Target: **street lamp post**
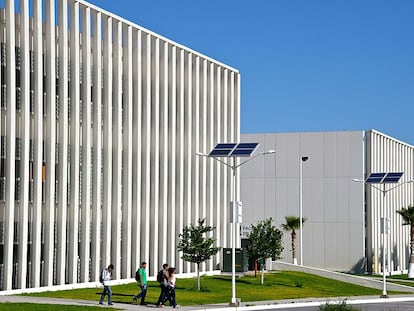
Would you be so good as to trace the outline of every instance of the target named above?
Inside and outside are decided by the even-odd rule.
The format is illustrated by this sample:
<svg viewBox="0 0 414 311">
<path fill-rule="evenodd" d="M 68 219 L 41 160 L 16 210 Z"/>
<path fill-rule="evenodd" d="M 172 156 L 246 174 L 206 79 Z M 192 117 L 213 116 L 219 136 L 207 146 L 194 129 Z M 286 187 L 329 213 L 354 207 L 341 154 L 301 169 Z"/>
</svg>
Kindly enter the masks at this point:
<svg viewBox="0 0 414 311">
<path fill-rule="evenodd" d="M 388 250 L 386 244 L 386 235 L 388 230 L 387 217 L 387 210 L 385 206 L 386 200 L 386 194 L 392 190 L 397 188 L 405 184 L 414 182 L 413 180 L 406 181 L 398 184 L 393 187 L 386 189 L 386 183 L 391 183 L 394 181 L 388 182 L 386 181 L 386 177 L 386 173 L 373 173 L 367 180 L 353 179 L 354 182 L 362 182 L 369 185 L 373 188 L 381 192 L 382 194 L 382 217 L 383 215 L 382 222 L 382 244 L 383 256 L 382 260 L 383 278 L 383 288 L 381 298 L 388 298 L 387 292 L 386 279 L 386 275 L 388 271 L 386 264 L 386 258 L 388 255 Z M 375 181 L 375 175 L 373 181 L 369 181 L 372 175 L 377 174 L 384 174 L 383 179 L 381 180 L 385 180 L 380 182 Z M 382 184 L 382 187 L 378 187 L 374 184 Z M 393 173 L 387 173 L 390 174 L 395 174 Z M 400 176 L 401 178 L 402 172 Z"/>
<path fill-rule="evenodd" d="M 302 175 L 303 167 L 303 162 L 307 161 L 309 159 L 307 156 L 303 156 L 300 158 L 299 165 L 299 204 L 300 206 L 299 211 L 300 231 L 300 264 L 302 267 L 303 263 L 303 173 Z"/>
<path fill-rule="evenodd" d="M 236 181 L 237 169 L 241 166 L 260 156 L 270 154 L 274 154 L 276 150 L 267 150 L 256 155 L 238 164 L 236 162 L 236 157 L 233 156 L 232 163 L 230 164 L 216 157 L 210 156 L 206 153 L 198 152 L 195 154 L 198 156 L 208 157 L 213 159 L 217 161 L 226 166 L 232 170 L 233 182 L 233 192 L 231 205 L 232 209 L 231 211 L 232 219 L 232 238 L 231 236 L 232 244 L 232 291 L 231 306 L 237 306 L 236 292 L 235 273 L 235 255 L 236 233 L 237 223 L 239 222 L 238 217 L 236 214 L 236 210 L 238 209 L 238 205 L 236 193 Z"/>
</svg>

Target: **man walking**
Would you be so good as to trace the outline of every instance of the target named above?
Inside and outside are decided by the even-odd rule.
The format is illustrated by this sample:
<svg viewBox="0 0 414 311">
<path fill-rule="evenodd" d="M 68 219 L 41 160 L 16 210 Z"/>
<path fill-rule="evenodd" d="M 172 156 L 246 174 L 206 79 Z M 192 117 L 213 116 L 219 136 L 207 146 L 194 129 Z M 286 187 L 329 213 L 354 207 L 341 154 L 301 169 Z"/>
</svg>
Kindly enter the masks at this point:
<svg viewBox="0 0 414 311">
<path fill-rule="evenodd" d="M 140 306 L 141 305 L 146 305 L 145 300 L 147 289 L 147 277 L 146 268 L 147 264 L 144 260 L 141 264 L 141 267 L 137 270 L 136 275 L 136 279 L 140 288 L 140 292 L 133 298 L 133 303 L 136 303 L 139 298 L 141 298 Z"/>
<path fill-rule="evenodd" d="M 166 284 L 167 286 L 168 279 L 167 274 L 168 276 L 168 270 L 169 266 L 166 262 L 162 267 L 163 269 L 160 270 L 157 275 L 157 280 L 160 284 L 160 286 L 161 290 L 160 295 L 156 304 L 157 306 L 162 307 L 165 302 L 167 299 L 167 289 Z"/>
<path fill-rule="evenodd" d="M 100 305 L 103 305 L 103 300 L 104 302 L 105 295 L 108 295 L 108 305 L 113 305 L 112 300 L 112 291 L 110 285 L 109 287 L 109 282 L 111 279 L 111 274 L 114 267 L 113 264 L 110 264 L 107 269 L 105 269 L 100 273 L 102 273 L 101 277 L 103 285 L 104 285 L 104 289 L 99 302 Z"/>
</svg>

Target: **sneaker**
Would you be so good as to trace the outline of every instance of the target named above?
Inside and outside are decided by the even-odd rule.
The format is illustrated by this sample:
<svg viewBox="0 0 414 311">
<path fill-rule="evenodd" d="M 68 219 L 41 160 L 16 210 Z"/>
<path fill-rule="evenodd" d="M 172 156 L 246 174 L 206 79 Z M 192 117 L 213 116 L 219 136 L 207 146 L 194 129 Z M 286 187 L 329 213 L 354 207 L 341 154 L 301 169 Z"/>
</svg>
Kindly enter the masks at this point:
<svg viewBox="0 0 414 311">
<path fill-rule="evenodd" d="M 113 305 L 112 301 L 111 303 L 108 303 L 108 305 Z"/>
<path fill-rule="evenodd" d="M 99 305 L 103 305 L 103 303 L 101 302 L 99 302 Z"/>
<path fill-rule="evenodd" d="M 177 309 L 181 307 L 177 304 L 177 306 L 176 304 L 173 308 Z"/>
<path fill-rule="evenodd" d="M 165 306 L 162 304 L 158 304 L 157 307 L 159 308 L 163 308 Z"/>
<path fill-rule="evenodd" d="M 145 302 L 141 302 L 140 305 L 147 305 L 147 303 Z"/>
<path fill-rule="evenodd" d="M 137 299 L 136 298 L 132 298 L 134 299 L 132 300 L 134 304 L 137 303 Z"/>
</svg>

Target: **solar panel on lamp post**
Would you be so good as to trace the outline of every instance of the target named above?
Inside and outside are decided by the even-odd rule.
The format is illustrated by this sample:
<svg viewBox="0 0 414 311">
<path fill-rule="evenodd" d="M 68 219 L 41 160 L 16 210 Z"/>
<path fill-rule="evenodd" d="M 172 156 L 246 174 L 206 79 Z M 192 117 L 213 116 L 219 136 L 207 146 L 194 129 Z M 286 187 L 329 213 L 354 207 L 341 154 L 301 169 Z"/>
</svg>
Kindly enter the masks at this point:
<svg viewBox="0 0 414 311">
<path fill-rule="evenodd" d="M 232 296 L 230 304 L 232 306 L 238 306 L 238 302 L 236 298 L 235 269 L 235 255 L 236 233 L 236 225 L 241 222 L 239 215 L 236 215 L 236 207 L 238 207 L 236 192 L 236 181 L 237 169 L 241 166 L 260 156 L 270 154 L 274 154 L 276 150 L 268 150 L 251 157 L 259 145 L 258 143 L 218 143 L 215 147 L 209 154 L 198 152 L 195 155 L 212 158 L 217 161 L 226 166 L 232 170 L 233 184 L 233 192 L 231 206 L 231 210 L 232 232 L 231 242 L 232 248 Z M 249 157 L 249 159 L 237 164 L 236 159 L 239 157 Z M 219 159 L 221 157 L 232 158 L 231 164 L 230 164 L 223 160 Z"/>
<path fill-rule="evenodd" d="M 388 250 L 386 246 L 386 235 L 388 230 L 387 221 L 387 210 L 385 206 L 386 199 L 385 201 L 386 194 L 392 190 L 401 186 L 405 184 L 414 182 L 413 180 L 406 181 L 398 184 L 393 187 L 387 189 L 385 184 L 393 184 L 398 183 L 400 179 L 404 172 L 392 172 L 388 173 L 371 173 L 366 180 L 353 179 L 354 182 L 362 182 L 381 192 L 383 197 L 382 206 L 382 240 L 383 256 L 382 260 L 383 280 L 383 288 L 381 298 L 388 298 L 387 292 L 386 279 L 387 270 L 386 263 L 386 258 L 388 255 Z M 376 184 L 382 184 L 382 188 L 376 186 Z"/>
</svg>

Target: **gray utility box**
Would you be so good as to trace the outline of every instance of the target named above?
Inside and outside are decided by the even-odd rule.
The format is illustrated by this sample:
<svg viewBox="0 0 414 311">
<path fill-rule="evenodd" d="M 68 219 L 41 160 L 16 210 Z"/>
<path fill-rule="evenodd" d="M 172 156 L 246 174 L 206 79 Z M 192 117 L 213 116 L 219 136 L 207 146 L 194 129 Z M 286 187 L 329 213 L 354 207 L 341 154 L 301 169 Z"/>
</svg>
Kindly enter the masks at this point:
<svg viewBox="0 0 414 311">
<path fill-rule="evenodd" d="M 244 272 L 248 271 L 248 259 L 246 249 L 240 248 L 236 248 L 235 251 L 235 272 Z M 223 265 L 222 272 L 232 272 L 232 248 L 223 248 Z"/>
</svg>

